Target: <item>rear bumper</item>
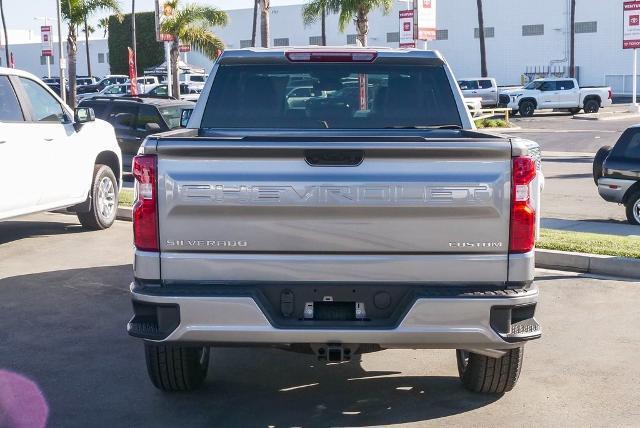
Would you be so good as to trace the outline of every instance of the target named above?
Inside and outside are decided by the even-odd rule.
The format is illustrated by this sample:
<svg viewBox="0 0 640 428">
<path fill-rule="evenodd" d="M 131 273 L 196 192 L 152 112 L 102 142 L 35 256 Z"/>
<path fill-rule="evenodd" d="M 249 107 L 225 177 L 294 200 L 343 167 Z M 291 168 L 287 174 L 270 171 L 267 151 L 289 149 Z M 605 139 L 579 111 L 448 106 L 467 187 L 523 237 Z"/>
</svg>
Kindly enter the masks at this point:
<svg viewBox="0 0 640 428">
<path fill-rule="evenodd" d="M 131 288 L 135 315 L 127 327 L 130 335 L 152 341 L 215 344 L 251 344 L 274 345 L 301 344 L 375 344 L 385 348 L 486 349 L 508 349 L 519 346 L 525 341 L 540 337 L 540 327 L 533 317 L 539 290 L 533 285 L 527 289 L 494 291 L 477 293 L 436 293 L 431 296 L 417 297 L 410 302 L 394 324 L 387 327 L 368 328 L 362 321 L 325 329 L 321 322 L 301 322 L 294 327 L 282 328 L 257 298 L 246 295 L 215 295 L 205 292 L 168 291 L 166 286 L 154 289 L 163 291 L 159 293 L 150 287 L 141 287 L 134 283 Z"/>
<path fill-rule="evenodd" d="M 608 202 L 623 203 L 624 197 L 630 187 L 636 183 L 636 181 L 632 180 L 605 178 L 600 178 L 598 181 L 598 191 L 601 197 Z"/>
</svg>

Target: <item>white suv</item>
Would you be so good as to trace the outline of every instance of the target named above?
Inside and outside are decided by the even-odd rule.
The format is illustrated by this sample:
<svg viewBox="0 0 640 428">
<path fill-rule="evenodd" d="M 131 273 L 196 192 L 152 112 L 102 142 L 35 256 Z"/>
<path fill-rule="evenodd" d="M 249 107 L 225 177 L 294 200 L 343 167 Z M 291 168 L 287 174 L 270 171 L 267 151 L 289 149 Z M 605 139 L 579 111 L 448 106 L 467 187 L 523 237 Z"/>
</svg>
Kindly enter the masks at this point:
<svg viewBox="0 0 640 428">
<path fill-rule="evenodd" d="M 105 229 L 112 225 L 117 214 L 118 192 L 121 181 L 121 153 L 112 125 L 96 119 L 90 108 L 78 108 L 74 111 L 67 106 L 38 78 L 28 73 L 14 69 L 0 68 L 0 220 L 25 214 L 64 208 L 76 213 L 82 225 L 90 229 Z"/>
</svg>

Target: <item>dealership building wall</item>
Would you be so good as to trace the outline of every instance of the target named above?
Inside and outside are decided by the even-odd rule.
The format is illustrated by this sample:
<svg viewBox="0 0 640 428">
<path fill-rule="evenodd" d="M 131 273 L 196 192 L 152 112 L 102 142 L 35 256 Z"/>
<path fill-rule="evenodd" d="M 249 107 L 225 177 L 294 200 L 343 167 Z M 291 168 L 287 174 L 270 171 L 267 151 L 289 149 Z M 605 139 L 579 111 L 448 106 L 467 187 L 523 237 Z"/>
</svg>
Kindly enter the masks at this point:
<svg viewBox="0 0 640 428">
<path fill-rule="evenodd" d="M 484 0 L 484 14 L 487 37 L 486 42 L 489 74 L 497 79 L 500 85 L 520 84 L 525 75 L 529 78 L 546 73 L 549 67 L 556 71 L 561 71 L 568 66 L 569 32 L 569 0 L 540 0 L 533 2 L 521 0 Z M 631 93 L 632 50 L 622 50 L 622 0 L 582 0 L 576 3 L 576 61 L 581 85 L 612 85 L 616 94 Z M 477 23 L 476 0 L 438 0 L 437 16 L 439 40 L 428 42 L 428 48 L 440 50 L 459 78 L 480 75 L 479 41 L 476 37 Z M 305 45 L 317 43 L 320 35 L 320 23 L 304 26 L 301 17 L 302 5 L 275 7 L 271 8 L 271 45 Z M 369 45 L 398 47 L 398 11 L 405 8 L 404 2 L 395 1 L 393 12 L 384 17 L 380 11 L 371 12 L 369 19 L 370 23 Z M 228 49 L 244 47 L 250 42 L 253 10 L 249 9 L 228 10 L 230 19 L 228 27 L 214 29 L 225 42 Z M 341 45 L 355 43 L 355 27 L 352 23 L 343 33 L 339 32 L 336 14 L 327 17 L 328 45 Z M 34 43 L 29 52 L 22 52 L 22 46 L 15 46 L 18 65 L 41 76 L 46 67 L 40 65 L 38 53 L 39 45 Z M 98 54 L 108 55 L 105 40 L 91 40 L 94 74 L 108 74 L 108 64 L 98 63 Z M 209 70 L 213 63 L 195 51 L 188 54 L 188 62 Z M 79 46 L 79 70 L 82 75 L 86 69 L 83 49 Z"/>
</svg>

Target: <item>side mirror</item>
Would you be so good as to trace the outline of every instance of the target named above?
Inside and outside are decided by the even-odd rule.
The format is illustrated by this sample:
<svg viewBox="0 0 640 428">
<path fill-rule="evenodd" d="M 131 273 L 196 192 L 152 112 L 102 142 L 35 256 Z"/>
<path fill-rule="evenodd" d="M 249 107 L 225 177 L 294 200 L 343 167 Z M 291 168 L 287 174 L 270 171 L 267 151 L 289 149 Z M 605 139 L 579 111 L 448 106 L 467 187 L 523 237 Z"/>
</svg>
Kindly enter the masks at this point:
<svg viewBox="0 0 640 428">
<path fill-rule="evenodd" d="M 181 116 L 180 125 L 182 128 L 186 128 L 188 124 L 190 118 L 193 112 L 193 109 L 183 109 L 181 113 Z"/>
<path fill-rule="evenodd" d="M 158 123 L 152 122 L 150 123 L 146 123 L 145 126 L 145 130 L 149 132 L 155 132 L 153 133 L 160 132 L 161 132 L 161 127 Z"/>
<path fill-rule="evenodd" d="M 77 124 L 82 124 L 95 121 L 95 114 L 93 109 L 89 107 L 77 107 L 74 111 L 74 122 Z"/>
</svg>

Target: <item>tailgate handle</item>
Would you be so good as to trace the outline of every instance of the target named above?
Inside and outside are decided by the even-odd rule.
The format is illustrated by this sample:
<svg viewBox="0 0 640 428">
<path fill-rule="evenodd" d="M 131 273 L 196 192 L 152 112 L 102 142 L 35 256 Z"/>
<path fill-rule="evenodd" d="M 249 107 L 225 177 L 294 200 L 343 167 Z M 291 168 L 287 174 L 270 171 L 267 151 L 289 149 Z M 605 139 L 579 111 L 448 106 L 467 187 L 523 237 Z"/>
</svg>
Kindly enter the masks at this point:
<svg viewBox="0 0 640 428">
<path fill-rule="evenodd" d="M 343 150 L 321 149 L 316 150 L 305 150 L 305 161 L 311 166 L 357 166 L 361 164 L 364 158 L 364 152 L 361 150 Z"/>
</svg>

